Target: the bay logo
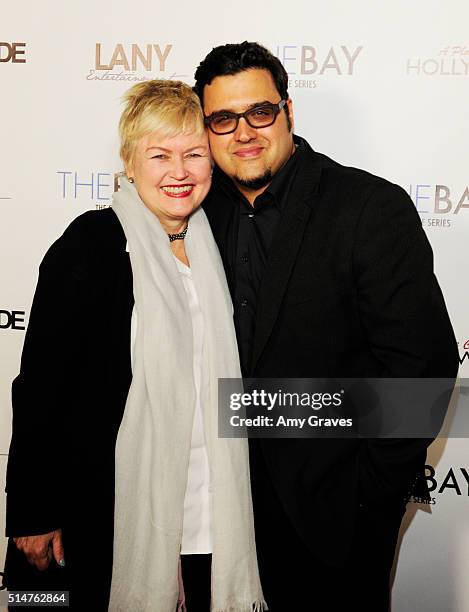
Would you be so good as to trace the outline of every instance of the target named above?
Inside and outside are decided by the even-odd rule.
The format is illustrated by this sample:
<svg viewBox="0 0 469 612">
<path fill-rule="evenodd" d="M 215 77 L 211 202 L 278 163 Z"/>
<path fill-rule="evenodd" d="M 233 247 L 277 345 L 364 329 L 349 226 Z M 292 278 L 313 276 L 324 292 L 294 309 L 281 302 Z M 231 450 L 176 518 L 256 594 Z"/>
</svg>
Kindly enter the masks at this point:
<svg viewBox="0 0 469 612">
<path fill-rule="evenodd" d="M 425 468 L 424 484 L 420 481 L 416 482 L 415 490 L 421 490 L 422 483 L 427 489 L 430 495 L 430 500 L 417 496 L 415 492 L 409 497 L 409 502 L 430 505 L 436 505 L 437 498 L 432 495 L 454 495 L 458 497 L 469 497 L 469 473 L 467 468 L 463 467 L 451 467 L 442 478 L 436 474 L 435 468 L 431 465 L 426 465 Z"/>
<path fill-rule="evenodd" d="M 420 183 L 409 184 L 407 188 L 408 193 L 413 201 L 420 216 L 424 227 L 443 228 L 447 228 L 452 227 L 453 221 L 457 219 L 464 211 L 469 209 L 469 186 L 457 187 L 442 184 Z"/>
<path fill-rule="evenodd" d="M 325 49 L 309 44 L 298 45 L 294 44 L 277 44 L 272 47 L 274 53 L 282 63 L 289 77 L 289 88 L 316 88 L 319 81 L 323 76 L 349 77 L 354 76 L 358 62 L 363 50 L 363 45 L 349 46 L 344 44 L 332 46 Z"/>
</svg>

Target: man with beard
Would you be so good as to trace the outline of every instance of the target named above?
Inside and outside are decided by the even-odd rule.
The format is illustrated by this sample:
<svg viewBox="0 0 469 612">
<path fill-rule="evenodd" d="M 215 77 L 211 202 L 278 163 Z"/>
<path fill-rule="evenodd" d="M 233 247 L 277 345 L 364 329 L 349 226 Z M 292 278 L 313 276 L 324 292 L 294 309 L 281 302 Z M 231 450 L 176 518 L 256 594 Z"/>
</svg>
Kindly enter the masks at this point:
<svg viewBox="0 0 469 612">
<path fill-rule="evenodd" d="M 216 47 L 200 64 L 195 75 L 195 89 L 202 103 L 215 165 L 212 189 L 204 205 L 223 260 L 232 296 L 243 376 L 257 378 L 398 378 L 455 377 L 458 367 L 457 346 L 438 283 L 432 271 L 432 252 L 411 198 L 399 187 L 361 170 L 344 167 L 312 149 L 305 140 L 293 134 L 294 119 L 286 72 L 279 60 L 259 44 L 247 42 Z M 249 440 L 257 547 L 264 594 L 272 612 L 300 609 L 338 611 L 355 608 L 362 611 L 383 612 L 389 608 L 389 577 L 407 494 L 415 481 L 423 472 L 429 439 L 265 439 Z"/>
</svg>

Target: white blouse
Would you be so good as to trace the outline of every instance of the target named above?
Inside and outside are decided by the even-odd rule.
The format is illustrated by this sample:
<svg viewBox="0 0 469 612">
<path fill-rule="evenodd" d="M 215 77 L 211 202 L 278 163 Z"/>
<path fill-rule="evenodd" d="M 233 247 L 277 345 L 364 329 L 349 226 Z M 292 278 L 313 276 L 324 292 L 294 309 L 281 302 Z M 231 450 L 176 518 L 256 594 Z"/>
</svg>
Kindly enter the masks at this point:
<svg viewBox="0 0 469 612">
<path fill-rule="evenodd" d="M 187 295 L 192 322 L 193 336 L 193 371 L 196 394 L 191 447 L 190 453 L 187 484 L 184 503 L 183 530 L 181 549 L 181 554 L 206 554 L 212 552 L 211 508 L 211 493 L 209 464 L 204 432 L 203 415 L 201 404 L 201 397 L 208 397 L 208 378 L 205 366 L 204 353 L 204 319 L 193 281 L 190 268 L 174 257 Z M 135 305 L 132 312 L 131 327 L 131 360 L 133 368 L 133 359 L 138 323 Z"/>
</svg>

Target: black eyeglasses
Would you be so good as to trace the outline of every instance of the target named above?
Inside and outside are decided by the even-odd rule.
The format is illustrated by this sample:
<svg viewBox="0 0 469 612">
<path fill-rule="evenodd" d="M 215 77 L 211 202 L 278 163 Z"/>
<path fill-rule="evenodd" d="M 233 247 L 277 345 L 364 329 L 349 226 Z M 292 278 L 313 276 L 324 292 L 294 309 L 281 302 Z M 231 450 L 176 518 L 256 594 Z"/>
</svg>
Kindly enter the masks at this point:
<svg viewBox="0 0 469 612">
<path fill-rule="evenodd" d="M 278 114 L 285 105 L 287 100 L 283 99 L 278 103 L 264 103 L 254 107 L 242 113 L 223 112 L 216 112 L 204 118 L 204 122 L 215 135 L 223 135 L 231 133 L 237 129 L 240 118 L 244 118 L 250 127 L 257 129 L 267 127 L 274 123 Z"/>
</svg>

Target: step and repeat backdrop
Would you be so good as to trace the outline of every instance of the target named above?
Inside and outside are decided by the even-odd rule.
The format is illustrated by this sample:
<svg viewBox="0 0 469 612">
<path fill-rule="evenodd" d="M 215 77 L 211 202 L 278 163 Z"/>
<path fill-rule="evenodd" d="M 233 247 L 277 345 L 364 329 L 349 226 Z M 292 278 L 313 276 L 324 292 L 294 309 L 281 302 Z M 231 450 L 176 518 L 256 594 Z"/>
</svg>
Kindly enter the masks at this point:
<svg viewBox="0 0 469 612">
<path fill-rule="evenodd" d="M 409 192 L 434 250 L 435 266 L 459 344 L 461 377 L 469 377 L 469 291 L 466 266 L 469 230 L 469 32 L 469 4 L 465 1 L 442 2 L 433 0 L 378 2 L 370 0 L 320 2 L 308 0 L 255 2 L 243 0 L 221 5 L 217 0 L 166 2 L 66 2 L 44 0 L 39 3 L 3 3 L 0 24 L 0 571 L 4 561 L 4 482 L 11 427 L 10 386 L 19 369 L 19 362 L 39 265 L 46 250 L 73 218 L 85 211 L 109 206 L 114 187 L 114 175 L 123 169 L 118 154 L 117 124 L 122 107 L 121 96 L 131 84 L 153 78 L 177 78 L 192 84 L 197 63 L 216 45 L 247 40 L 262 42 L 280 59 L 290 76 L 289 92 L 294 104 L 295 132 L 308 139 L 312 147 L 347 165 L 361 167 L 401 185 Z M 437 439 L 429 449 L 427 473 L 432 495 L 429 504 L 409 501 L 396 557 L 393 593 L 393 612 L 469 612 L 469 448 L 467 439 L 454 437 Z M 107 317 L 103 312 L 82 312 L 83 317 Z"/>
</svg>

